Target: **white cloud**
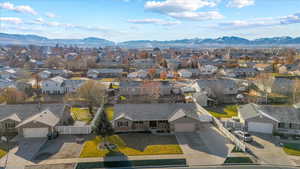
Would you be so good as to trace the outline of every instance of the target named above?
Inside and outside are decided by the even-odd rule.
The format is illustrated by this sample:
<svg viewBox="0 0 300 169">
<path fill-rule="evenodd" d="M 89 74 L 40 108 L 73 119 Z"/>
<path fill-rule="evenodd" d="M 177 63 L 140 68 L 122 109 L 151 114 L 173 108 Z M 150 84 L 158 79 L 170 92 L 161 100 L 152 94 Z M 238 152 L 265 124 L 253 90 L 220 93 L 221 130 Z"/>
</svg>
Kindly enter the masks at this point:
<svg viewBox="0 0 300 169">
<path fill-rule="evenodd" d="M 44 14 L 49 18 L 53 18 L 57 17 L 54 13 L 48 12 Z"/>
<path fill-rule="evenodd" d="M 0 3 L 0 8 L 1 8 L 17 12 L 30 14 L 34 15 L 38 14 L 37 13 L 34 9 L 29 6 L 25 5 L 16 6 L 13 4 L 9 2 L 3 2 L 5 3 Z"/>
<path fill-rule="evenodd" d="M 227 5 L 228 7 L 237 8 L 242 8 L 248 6 L 254 5 L 255 3 L 255 1 L 253 0 L 230 0 L 228 4 Z"/>
<path fill-rule="evenodd" d="M 23 23 L 22 19 L 15 17 L 0 17 L 0 21 L 6 22 L 14 24 L 19 24 Z"/>
<path fill-rule="evenodd" d="M 200 21 L 205 20 L 221 19 L 224 17 L 220 13 L 216 11 L 202 12 L 194 12 L 186 11 L 188 12 L 174 13 L 169 13 L 168 15 L 175 18 L 179 19 L 190 20 Z"/>
<path fill-rule="evenodd" d="M 201 12 L 197 11 L 201 8 L 206 7 L 214 7 L 218 4 L 216 3 L 220 0 L 173 0 L 155 1 L 151 0 L 153 1 L 147 1 L 144 6 L 146 10 L 163 14 L 177 19 L 181 19 L 199 21 L 204 20 L 219 19 L 224 17 L 218 12 L 217 11 Z"/>
<path fill-rule="evenodd" d="M 129 23 L 140 24 L 150 24 L 165 25 L 174 25 L 182 23 L 179 21 L 172 21 L 159 19 L 151 18 L 145 18 L 147 19 L 135 20 L 128 20 Z"/>
<path fill-rule="evenodd" d="M 258 18 L 250 20 L 238 20 L 220 23 L 215 27 L 222 28 L 234 29 L 237 28 L 244 28 L 261 27 L 270 26 L 283 25 L 300 23 L 300 13 L 296 13 L 291 15 L 281 17 L 271 18 Z"/>
<path fill-rule="evenodd" d="M 207 6 L 212 7 L 216 6 L 216 3 L 212 1 L 202 0 L 166 0 L 164 1 L 147 1 L 145 5 L 145 9 L 150 10 L 155 12 L 166 13 L 174 12 L 191 11 L 195 11 L 203 7 Z"/>
</svg>

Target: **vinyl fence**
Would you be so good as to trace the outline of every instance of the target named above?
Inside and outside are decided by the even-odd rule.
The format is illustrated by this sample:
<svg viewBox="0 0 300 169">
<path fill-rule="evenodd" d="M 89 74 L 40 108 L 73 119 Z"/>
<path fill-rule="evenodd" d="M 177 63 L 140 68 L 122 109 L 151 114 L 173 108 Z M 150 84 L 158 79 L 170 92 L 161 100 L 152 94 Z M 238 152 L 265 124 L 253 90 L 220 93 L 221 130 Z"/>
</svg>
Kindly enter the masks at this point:
<svg viewBox="0 0 300 169">
<path fill-rule="evenodd" d="M 58 126 L 54 129 L 56 129 L 56 132 L 57 130 L 59 134 L 90 134 L 92 131 L 91 126 Z"/>
<path fill-rule="evenodd" d="M 230 132 L 223 126 L 222 122 L 220 122 L 217 118 L 213 117 L 211 118 L 213 118 L 213 122 L 218 128 L 219 129 L 224 133 L 226 137 L 232 141 L 239 149 L 245 152 L 246 150 L 246 145 L 240 140 Z"/>
</svg>

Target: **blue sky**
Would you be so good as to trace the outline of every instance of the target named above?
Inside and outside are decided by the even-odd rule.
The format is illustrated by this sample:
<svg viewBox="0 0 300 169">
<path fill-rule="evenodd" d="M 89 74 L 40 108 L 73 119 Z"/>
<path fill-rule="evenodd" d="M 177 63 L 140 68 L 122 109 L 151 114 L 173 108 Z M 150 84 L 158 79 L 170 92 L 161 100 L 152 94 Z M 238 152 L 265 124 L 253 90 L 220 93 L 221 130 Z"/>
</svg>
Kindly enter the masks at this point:
<svg viewBox="0 0 300 169">
<path fill-rule="evenodd" d="M 289 36 L 296 37 L 300 36 L 300 0 L 11 0 L 5 1 L 0 1 L 0 31 L 7 33 L 34 34 L 45 36 L 51 38 L 72 38 L 97 37 L 103 38 L 119 42 L 130 40 L 170 40 L 188 38 L 212 38 L 224 36 L 238 36 L 250 39 L 263 37 L 282 36 Z"/>
</svg>

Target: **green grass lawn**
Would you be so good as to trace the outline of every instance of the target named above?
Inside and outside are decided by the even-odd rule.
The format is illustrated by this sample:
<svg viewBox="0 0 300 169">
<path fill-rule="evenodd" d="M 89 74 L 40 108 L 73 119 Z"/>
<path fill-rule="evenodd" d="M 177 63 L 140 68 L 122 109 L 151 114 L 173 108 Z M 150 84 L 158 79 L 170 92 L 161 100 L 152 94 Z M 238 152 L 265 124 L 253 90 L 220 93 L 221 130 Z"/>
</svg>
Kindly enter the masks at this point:
<svg viewBox="0 0 300 169">
<path fill-rule="evenodd" d="M 211 110 L 209 110 L 209 113 L 213 116 L 217 118 L 229 118 L 233 117 L 238 116 L 238 112 L 237 110 L 238 106 L 236 105 L 228 105 L 223 108 L 223 112 L 218 111 L 218 112 Z"/>
<path fill-rule="evenodd" d="M 283 151 L 284 149 L 285 153 L 289 155 L 300 156 L 300 143 L 288 143 L 284 144 Z"/>
<path fill-rule="evenodd" d="M 115 135 L 108 137 L 108 142 L 113 144 L 117 146 L 115 152 L 120 153 L 127 156 L 150 155 L 174 154 L 182 154 L 182 150 L 178 144 L 176 138 L 172 136 L 160 136 L 145 134 L 129 134 L 121 136 Z M 99 145 L 104 139 L 98 135 L 95 139 L 84 142 L 83 148 L 80 155 L 81 158 L 94 157 L 103 157 L 113 155 L 117 153 L 113 153 L 106 149 L 100 149 Z"/>
<path fill-rule="evenodd" d="M 71 114 L 72 118 L 76 121 L 80 121 L 89 122 L 92 120 L 92 116 L 91 113 L 90 113 L 88 108 L 84 108 L 72 107 L 71 110 Z"/>
<path fill-rule="evenodd" d="M 224 164 L 251 164 L 254 162 L 248 157 L 227 157 L 227 158 L 224 162 Z"/>
</svg>

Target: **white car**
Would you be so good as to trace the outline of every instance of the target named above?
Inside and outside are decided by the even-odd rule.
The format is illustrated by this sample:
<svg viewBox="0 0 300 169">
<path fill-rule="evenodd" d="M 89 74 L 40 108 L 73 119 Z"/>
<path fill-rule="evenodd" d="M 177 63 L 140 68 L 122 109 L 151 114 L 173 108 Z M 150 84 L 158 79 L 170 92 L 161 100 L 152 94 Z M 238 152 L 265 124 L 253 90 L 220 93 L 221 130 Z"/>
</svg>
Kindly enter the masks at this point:
<svg viewBox="0 0 300 169">
<path fill-rule="evenodd" d="M 253 139 L 249 133 L 247 132 L 242 131 L 238 130 L 240 131 L 234 131 L 234 134 L 240 139 L 241 139 L 246 142 L 252 142 L 253 140 Z"/>
</svg>

